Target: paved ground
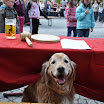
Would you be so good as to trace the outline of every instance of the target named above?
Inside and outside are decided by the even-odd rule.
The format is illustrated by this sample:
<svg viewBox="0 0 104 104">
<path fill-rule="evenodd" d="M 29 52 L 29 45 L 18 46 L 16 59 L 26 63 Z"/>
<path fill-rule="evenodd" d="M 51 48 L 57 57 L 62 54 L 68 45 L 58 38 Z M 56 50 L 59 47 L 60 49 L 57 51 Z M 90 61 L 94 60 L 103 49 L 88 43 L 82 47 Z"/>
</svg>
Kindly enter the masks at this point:
<svg viewBox="0 0 104 104">
<path fill-rule="evenodd" d="M 39 26 L 39 34 L 50 34 L 60 36 L 67 36 L 67 32 L 66 21 L 67 20 L 63 17 L 61 18 L 52 19 L 52 26 L 48 26 L 48 20 L 44 19 L 40 19 L 40 23 L 43 24 Z M 104 23 L 101 23 L 97 21 L 95 24 L 94 31 L 90 33 L 90 36 L 88 37 L 93 38 L 104 38 Z M 27 27 L 24 27 L 24 31 L 29 31 L 29 29 L 30 31 L 29 26 L 25 26 Z"/>
<path fill-rule="evenodd" d="M 24 88 L 28 86 L 25 86 L 17 89 L 16 89 L 8 91 L 2 92 L 0 92 L 0 102 L 21 102 L 22 96 L 18 97 L 11 97 L 5 98 L 3 95 L 3 93 L 10 93 L 23 92 Z M 73 104 L 104 104 L 104 102 L 102 102 L 90 99 L 80 95 L 76 94 L 75 95 Z"/>
<path fill-rule="evenodd" d="M 41 19 L 40 22 L 42 25 L 39 26 L 39 34 L 50 34 L 60 36 L 66 36 L 67 32 L 66 23 L 66 19 L 64 18 L 56 18 L 58 19 L 53 19 L 52 22 L 52 26 L 48 26 L 48 20 L 44 19 Z M 89 34 L 91 35 L 88 37 L 93 38 L 104 38 L 104 23 L 100 23 L 97 21 L 93 32 Z M 75 96 L 74 103 L 72 104 L 104 104 L 104 102 L 102 102 L 90 99 L 77 94 Z M 0 102 L 21 102 L 22 95 L 21 97 L 11 97 L 5 98 L 3 97 L 3 93 L 5 93 L 5 92 L 0 92 Z M 6 91 L 6 94 L 7 93 L 18 92 L 22 92 L 26 86 L 18 89 L 15 89 L 10 91 Z M 25 26 L 24 29 L 24 31 L 29 31 L 29 26 Z"/>
</svg>

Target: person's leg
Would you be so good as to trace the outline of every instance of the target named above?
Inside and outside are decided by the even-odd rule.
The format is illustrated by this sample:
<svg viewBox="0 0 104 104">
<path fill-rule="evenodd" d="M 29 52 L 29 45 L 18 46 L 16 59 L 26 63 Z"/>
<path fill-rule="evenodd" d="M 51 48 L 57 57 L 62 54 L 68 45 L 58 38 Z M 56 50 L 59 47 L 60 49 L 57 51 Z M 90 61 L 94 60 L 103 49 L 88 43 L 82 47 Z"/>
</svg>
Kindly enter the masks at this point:
<svg viewBox="0 0 104 104">
<path fill-rule="evenodd" d="M 52 8 L 51 11 L 53 11 L 52 14 L 52 16 L 55 16 L 54 10 Z"/>
<path fill-rule="evenodd" d="M 25 19 L 24 24 L 28 23 L 27 22 L 27 9 L 25 9 Z"/>
<path fill-rule="evenodd" d="M 97 12 L 94 12 L 95 23 L 97 20 Z"/>
<path fill-rule="evenodd" d="M 32 34 L 38 34 L 39 21 L 39 19 L 32 19 L 32 20 L 33 27 Z"/>
<path fill-rule="evenodd" d="M 85 33 L 84 37 L 88 37 L 89 35 L 89 29 L 85 29 Z"/>
<path fill-rule="evenodd" d="M 72 27 L 67 27 L 67 36 L 71 36 Z"/>
<path fill-rule="evenodd" d="M 94 20 L 95 18 L 95 11 L 94 13 Z M 96 23 L 96 20 L 95 21 Z"/>
<path fill-rule="evenodd" d="M 99 15 L 98 16 L 99 22 L 100 20 L 100 13 L 98 12 Z"/>
<path fill-rule="evenodd" d="M 73 27 L 73 33 L 74 33 L 73 37 L 77 37 L 77 31 L 76 27 Z"/>
<path fill-rule="evenodd" d="M 101 13 L 101 20 L 102 22 L 103 14 L 103 13 Z"/>
<path fill-rule="evenodd" d="M 99 23 L 101 20 L 101 13 L 99 13 Z"/>
<path fill-rule="evenodd" d="M 77 29 L 77 36 L 79 37 L 83 37 L 84 35 L 83 36 L 84 32 L 84 29 Z"/>
<path fill-rule="evenodd" d="M 96 12 L 96 22 L 98 18 L 98 12 Z"/>
<path fill-rule="evenodd" d="M 20 26 L 20 32 L 22 33 L 23 32 L 23 28 L 25 19 L 25 17 L 23 17 L 19 16 Z"/>
<path fill-rule="evenodd" d="M 48 16 L 50 16 L 50 9 L 47 9 L 48 13 Z"/>
<path fill-rule="evenodd" d="M 95 21 L 97 21 L 98 16 L 98 12 L 96 12 L 95 15 Z"/>
<path fill-rule="evenodd" d="M 32 19 L 30 19 L 30 32 L 32 35 L 32 28 L 33 30 L 32 23 Z"/>
<path fill-rule="evenodd" d="M 27 17 L 26 24 L 28 26 L 30 26 L 30 21 L 28 13 L 28 10 L 26 13 L 26 19 Z"/>
<path fill-rule="evenodd" d="M 102 17 L 104 23 L 104 8 L 103 10 L 103 16 Z"/>
</svg>

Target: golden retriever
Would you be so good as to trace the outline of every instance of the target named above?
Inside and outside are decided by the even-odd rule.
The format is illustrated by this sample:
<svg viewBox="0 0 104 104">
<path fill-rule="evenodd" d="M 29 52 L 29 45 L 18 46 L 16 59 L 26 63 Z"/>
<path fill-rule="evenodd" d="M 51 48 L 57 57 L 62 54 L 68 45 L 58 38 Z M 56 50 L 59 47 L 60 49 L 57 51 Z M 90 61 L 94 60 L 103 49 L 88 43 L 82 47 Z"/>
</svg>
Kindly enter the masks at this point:
<svg viewBox="0 0 104 104">
<path fill-rule="evenodd" d="M 73 82 L 75 78 L 75 70 L 76 64 L 72 61 L 69 58 L 66 54 L 62 53 L 55 53 L 49 60 L 42 65 L 41 78 L 39 81 L 30 85 L 24 90 L 23 95 L 22 102 L 40 103 L 44 103 L 59 104 L 72 104 L 75 92 L 73 85 Z"/>
</svg>

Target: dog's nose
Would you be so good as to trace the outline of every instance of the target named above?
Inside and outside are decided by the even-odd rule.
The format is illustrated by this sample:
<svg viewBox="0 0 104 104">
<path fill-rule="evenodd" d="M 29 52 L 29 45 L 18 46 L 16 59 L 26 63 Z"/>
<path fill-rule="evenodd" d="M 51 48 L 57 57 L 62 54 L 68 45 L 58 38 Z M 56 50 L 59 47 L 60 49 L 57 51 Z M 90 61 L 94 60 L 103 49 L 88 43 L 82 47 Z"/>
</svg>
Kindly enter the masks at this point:
<svg viewBox="0 0 104 104">
<path fill-rule="evenodd" d="M 64 67 L 60 67 L 57 69 L 59 73 L 63 73 L 65 69 Z"/>
</svg>

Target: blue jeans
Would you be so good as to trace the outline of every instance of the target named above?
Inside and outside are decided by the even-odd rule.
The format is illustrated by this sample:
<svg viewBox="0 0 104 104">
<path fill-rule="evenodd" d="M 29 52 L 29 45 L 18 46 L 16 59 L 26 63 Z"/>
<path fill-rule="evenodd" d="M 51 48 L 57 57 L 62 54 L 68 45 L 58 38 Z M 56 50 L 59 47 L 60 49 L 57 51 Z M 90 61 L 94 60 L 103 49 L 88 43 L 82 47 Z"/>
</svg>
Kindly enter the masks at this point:
<svg viewBox="0 0 104 104">
<path fill-rule="evenodd" d="M 103 15 L 103 13 L 99 13 L 99 22 L 102 21 Z"/>
<path fill-rule="evenodd" d="M 54 15 L 54 10 L 52 9 L 47 9 L 48 12 L 49 10 L 48 15 L 49 17 L 51 15 L 50 11 L 53 11 L 52 14 L 53 17 Z"/>
<path fill-rule="evenodd" d="M 77 29 L 77 33 L 78 37 L 88 37 L 89 35 L 89 29 Z"/>
<path fill-rule="evenodd" d="M 71 31 L 73 30 L 74 35 L 72 36 L 75 37 L 77 36 L 77 32 L 76 27 L 67 27 L 67 36 L 71 36 Z"/>
</svg>

